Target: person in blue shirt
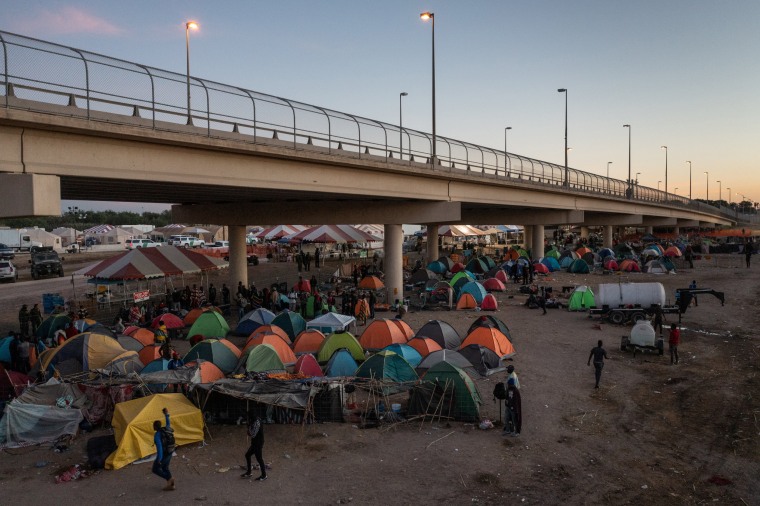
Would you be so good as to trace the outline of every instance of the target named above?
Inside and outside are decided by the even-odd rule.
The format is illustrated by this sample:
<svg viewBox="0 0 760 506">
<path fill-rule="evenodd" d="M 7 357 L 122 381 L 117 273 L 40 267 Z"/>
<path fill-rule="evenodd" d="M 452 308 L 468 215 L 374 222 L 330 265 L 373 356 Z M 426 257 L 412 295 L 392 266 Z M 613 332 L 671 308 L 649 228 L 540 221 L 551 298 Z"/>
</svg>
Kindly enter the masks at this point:
<svg viewBox="0 0 760 506">
<path fill-rule="evenodd" d="M 163 429 L 159 420 L 154 421 L 153 426 L 155 431 L 154 439 L 154 443 L 156 447 L 156 458 L 153 464 L 152 472 L 168 481 L 163 490 L 168 491 L 175 490 L 175 481 L 169 469 L 172 456 L 173 449 L 169 448 L 164 448 L 162 433 L 164 429 L 171 430 L 170 421 L 170 416 L 167 408 L 163 408 L 162 412 L 165 416 L 165 426 Z"/>
</svg>

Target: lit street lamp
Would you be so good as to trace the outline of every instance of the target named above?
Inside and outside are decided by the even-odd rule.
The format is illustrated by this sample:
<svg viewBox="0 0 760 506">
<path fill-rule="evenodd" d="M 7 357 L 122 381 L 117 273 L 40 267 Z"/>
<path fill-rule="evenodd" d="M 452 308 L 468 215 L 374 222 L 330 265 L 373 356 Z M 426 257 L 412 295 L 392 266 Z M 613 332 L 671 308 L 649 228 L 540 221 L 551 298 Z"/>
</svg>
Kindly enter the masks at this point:
<svg viewBox="0 0 760 506">
<path fill-rule="evenodd" d="M 692 197 L 692 162 L 690 161 L 686 161 L 686 163 L 688 163 L 690 168 L 689 169 L 689 198 L 691 201 Z"/>
<path fill-rule="evenodd" d="M 708 171 L 704 171 L 704 173 L 706 176 L 706 202 L 710 203 L 709 202 L 709 173 Z"/>
<path fill-rule="evenodd" d="M 727 187 L 728 197 L 729 200 L 728 201 L 729 206 L 730 206 L 732 201 L 731 200 L 731 188 L 729 187 Z"/>
<path fill-rule="evenodd" d="M 512 127 L 507 126 L 509 127 L 505 127 L 504 134 L 504 142 L 505 162 L 505 172 L 509 170 L 508 165 L 508 161 L 507 140 L 507 131 L 512 129 Z"/>
<path fill-rule="evenodd" d="M 664 145 L 660 148 L 665 150 L 665 188 L 664 190 L 667 196 L 668 190 L 668 147 Z"/>
<path fill-rule="evenodd" d="M 408 92 L 401 92 L 399 96 L 399 132 L 400 138 L 399 151 L 399 155 L 400 159 L 403 159 L 403 137 L 402 132 L 403 134 L 402 121 L 402 97 L 408 96 Z M 411 145 L 410 148 L 411 150 Z"/>
<path fill-rule="evenodd" d="M 675 188 L 674 189 L 674 193 L 676 196 L 679 188 L 677 187 Z"/>
<path fill-rule="evenodd" d="M 623 127 L 628 129 L 628 173 L 628 198 L 631 199 L 633 198 L 633 189 L 632 187 L 633 183 L 631 177 L 631 124 L 624 124 Z"/>
<path fill-rule="evenodd" d="M 564 162 L 565 174 L 565 178 L 564 185 L 569 186 L 568 158 L 568 129 L 567 116 L 568 96 L 567 89 L 563 88 L 556 90 L 560 93 L 564 93 L 565 97 L 565 132 L 564 136 L 565 150 L 565 157 Z"/>
<path fill-rule="evenodd" d="M 189 37 L 189 33 L 190 29 L 194 30 L 198 29 L 198 24 L 194 21 L 188 21 L 186 24 L 186 49 L 187 71 L 187 125 L 192 125 L 191 104 L 190 77 L 190 58 Z"/>
<path fill-rule="evenodd" d="M 609 194 L 609 173 L 610 165 L 614 162 L 608 161 L 607 164 L 607 171 L 606 175 L 607 179 L 606 185 L 607 187 L 607 191 Z"/>
<path fill-rule="evenodd" d="M 420 18 L 425 21 L 430 20 L 432 27 L 432 138 L 432 147 L 431 164 L 435 166 L 436 160 L 436 105 L 435 98 L 436 100 L 435 87 L 435 42 L 434 19 L 434 13 L 430 12 L 424 12 L 420 14 Z"/>
</svg>

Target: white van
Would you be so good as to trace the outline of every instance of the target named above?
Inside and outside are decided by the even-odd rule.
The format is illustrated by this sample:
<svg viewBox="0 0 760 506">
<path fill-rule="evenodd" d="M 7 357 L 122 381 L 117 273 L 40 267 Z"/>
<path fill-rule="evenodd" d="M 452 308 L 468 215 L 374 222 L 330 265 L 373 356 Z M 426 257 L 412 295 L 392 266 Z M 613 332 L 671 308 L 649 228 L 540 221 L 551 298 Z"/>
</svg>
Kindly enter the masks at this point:
<svg viewBox="0 0 760 506">
<path fill-rule="evenodd" d="M 191 248 L 201 248 L 205 247 L 205 241 L 196 237 L 183 235 L 172 235 L 169 240 L 169 245 L 178 247 Z"/>
<path fill-rule="evenodd" d="M 161 244 L 153 241 L 149 239 L 130 239 L 126 241 L 126 249 L 130 250 L 133 249 L 142 248 L 159 247 Z"/>
</svg>

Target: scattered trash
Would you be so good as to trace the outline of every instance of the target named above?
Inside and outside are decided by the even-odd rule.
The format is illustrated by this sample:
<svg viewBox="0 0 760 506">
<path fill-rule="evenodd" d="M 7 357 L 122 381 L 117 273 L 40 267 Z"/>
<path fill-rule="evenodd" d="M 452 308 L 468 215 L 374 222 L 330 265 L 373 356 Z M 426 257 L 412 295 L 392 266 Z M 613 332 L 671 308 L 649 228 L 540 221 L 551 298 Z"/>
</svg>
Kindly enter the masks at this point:
<svg viewBox="0 0 760 506">
<path fill-rule="evenodd" d="M 291 456 L 288 454 L 286 454 L 284 455 L 286 459 L 291 459 Z"/>
<path fill-rule="evenodd" d="M 642 485 L 641 488 L 644 489 L 648 489 L 648 485 L 644 484 L 646 485 Z"/>
<path fill-rule="evenodd" d="M 479 427 L 480 429 L 485 430 L 494 428 L 494 426 L 492 422 L 488 419 L 485 419 L 480 422 Z"/>
<path fill-rule="evenodd" d="M 216 470 L 218 471 L 216 472 L 220 473 L 224 473 L 229 471 L 230 469 L 230 467 L 222 467 Z"/>
<path fill-rule="evenodd" d="M 37 468 L 41 468 L 45 467 L 50 463 L 46 461 L 39 461 L 35 463 L 35 467 Z"/>
</svg>

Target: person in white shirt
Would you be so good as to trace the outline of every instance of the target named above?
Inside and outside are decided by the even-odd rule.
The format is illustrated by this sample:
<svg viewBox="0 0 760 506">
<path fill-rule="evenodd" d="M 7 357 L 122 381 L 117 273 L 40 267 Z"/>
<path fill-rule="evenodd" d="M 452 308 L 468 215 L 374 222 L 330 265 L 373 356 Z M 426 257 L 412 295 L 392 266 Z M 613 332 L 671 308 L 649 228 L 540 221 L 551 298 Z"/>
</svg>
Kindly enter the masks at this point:
<svg viewBox="0 0 760 506">
<path fill-rule="evenodd" d="M 507 368 L 508 375 L 505 381 L 505 384 L 508 384 L 509 380 L 513 378 L 514 382 L 515 388 L 519 390 L 520 386 L 519 379 L 515 371 L 515 369 L 513 365 L 509 365 Z"/>
</svg>

